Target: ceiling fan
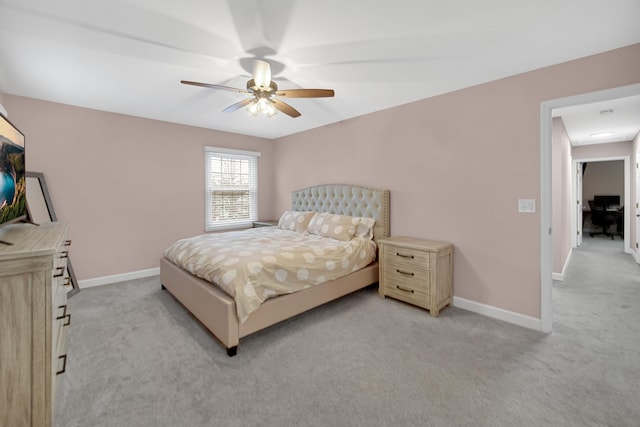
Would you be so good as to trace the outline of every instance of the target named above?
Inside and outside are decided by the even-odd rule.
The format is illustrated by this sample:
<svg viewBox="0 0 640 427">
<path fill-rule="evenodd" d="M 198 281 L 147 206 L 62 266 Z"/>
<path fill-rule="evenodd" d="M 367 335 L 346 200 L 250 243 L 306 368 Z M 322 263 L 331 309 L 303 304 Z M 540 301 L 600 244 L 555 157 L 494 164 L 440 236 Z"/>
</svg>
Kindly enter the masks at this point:
<svg viewBox="0 0 640 427">
<path fill-rule="evenodd" d="M 223 112 L 232 112 L 247 106 L 248 111 L 255 116 L 262 113 L 270 117 L 276 114 L 278 110 L 293 118 L 299 117 L 301 113 L 288 104 L 278 99 L 278 97 L 289 98 L 309 98 L 332 97 L 336 94 L 333 89 L 299 89 L 279 90 L 277 84 L 271 80 L 271 68 L 269 63 L 261 60 L 254 60 L 253 67 L 253 78 L 248 81 L 245 89 L 235 88 L 227 86 L 181 80 L 182 84 L 194 85 L 209 88 L 236 92 L 250 94 L 251 97 L 243 100 L 231 105 L 223 110 Z"/>
</svg>

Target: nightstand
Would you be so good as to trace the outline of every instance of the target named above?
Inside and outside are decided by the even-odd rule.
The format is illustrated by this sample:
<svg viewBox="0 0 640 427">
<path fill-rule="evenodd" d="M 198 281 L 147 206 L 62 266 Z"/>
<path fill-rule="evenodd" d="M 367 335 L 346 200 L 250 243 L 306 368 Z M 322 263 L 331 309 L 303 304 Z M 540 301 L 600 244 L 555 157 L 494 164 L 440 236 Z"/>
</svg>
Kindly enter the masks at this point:
<svg viewBox="0 0 640 427">
<path fill-rule="evenodd" d="M 377 241 L 380 249 L 379 276 L 379 295 L 383 298 L 387 296 L 427 309 L 432 317 L 438 317 L 440 311 L 452 302 L 453 250 L 453 244 L 444 242 L 416 239 L 405 237 L 391 237 Z"/>
<path fill-rule="evenodd" d="M 278 225 L 278 221 L 276 220 L 267 220 L 263 221 L 253 221 L 253 228 L 262 227 L 274 226 Z"/>
</svg>

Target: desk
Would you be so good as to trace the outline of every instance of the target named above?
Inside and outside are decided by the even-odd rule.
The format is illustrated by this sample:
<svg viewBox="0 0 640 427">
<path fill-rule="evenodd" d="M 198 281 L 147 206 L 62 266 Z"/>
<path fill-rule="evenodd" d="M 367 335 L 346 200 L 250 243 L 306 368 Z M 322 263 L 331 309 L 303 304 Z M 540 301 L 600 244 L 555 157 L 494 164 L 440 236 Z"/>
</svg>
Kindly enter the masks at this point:
<svg viewBox="0 0 640 427">
<path fill-rule="evenodd" d="M 612 235 L 618 235 L 624 239 L 624 207 L 617 208 L 617 207 L 606 208 L 606 214 L 611 218 L 612 224 L 616 226 L 616 230 Z M 589 230 L 593 230 L 594 226 L 591 222 L 591 209 L 588 207 L 583 207 L 582 216 L 582 224 L 583 234 L 584 236 L 585 224 L 586 220 L 589 219 Z"/>
</svg>

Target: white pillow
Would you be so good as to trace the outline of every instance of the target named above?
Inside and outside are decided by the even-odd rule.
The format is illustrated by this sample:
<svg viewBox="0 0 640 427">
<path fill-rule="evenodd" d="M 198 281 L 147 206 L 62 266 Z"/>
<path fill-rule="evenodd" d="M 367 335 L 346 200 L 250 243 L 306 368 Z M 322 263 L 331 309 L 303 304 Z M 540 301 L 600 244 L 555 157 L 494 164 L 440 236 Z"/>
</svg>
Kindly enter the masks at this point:
<svg viewBox="0 0 640 427">
<path fill-rule="evenodd" d="M 280 218 L 278 224 L 278 228 L 288 230 L 299 232 L 303 232 L 306 230 L 309 223 L 314 216 L 315 212 L 307 212 L 289 211 L 285 211 Z"/>
<path fill-rule="evenodd" d="M 350 240 L 355 234 L 359 219 L 355 217 L 328 213 L 316 213 L 311 220 L 307 228 L 307 231 L 312 234 L 336 239 L 346 241 Z"/>
<path fill-rule="evenodd" d="M 364 217 L 358 217 L 359 221 L 355 233 L 355 237 L 362 237 L 368 239 L 373 239 L 373 232 L 374 226 L 376 221 L 372 218 Z"/>
</svg>

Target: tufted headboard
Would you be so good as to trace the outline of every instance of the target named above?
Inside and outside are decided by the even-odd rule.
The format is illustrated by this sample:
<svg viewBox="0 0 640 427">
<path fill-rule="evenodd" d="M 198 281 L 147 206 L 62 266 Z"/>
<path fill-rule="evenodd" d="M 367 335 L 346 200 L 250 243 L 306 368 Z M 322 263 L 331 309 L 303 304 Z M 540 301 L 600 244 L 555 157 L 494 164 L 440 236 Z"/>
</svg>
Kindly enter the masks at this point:
<svg viewBox="0 0 640 427">
<path fill-rule="evenodd" d="M 375 218 L 374 235 L 374 240 L 390 236 L 390 213 L 389 190 L 382 190 L 360 186 L 340 184 L 325 184 L 297 190 L 292 193 L 292 211 L 307 211 L 326 212 L 344 215 L 367 217 Z"/>
</svg>

